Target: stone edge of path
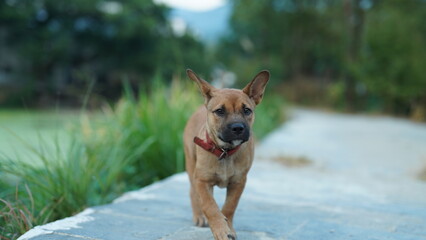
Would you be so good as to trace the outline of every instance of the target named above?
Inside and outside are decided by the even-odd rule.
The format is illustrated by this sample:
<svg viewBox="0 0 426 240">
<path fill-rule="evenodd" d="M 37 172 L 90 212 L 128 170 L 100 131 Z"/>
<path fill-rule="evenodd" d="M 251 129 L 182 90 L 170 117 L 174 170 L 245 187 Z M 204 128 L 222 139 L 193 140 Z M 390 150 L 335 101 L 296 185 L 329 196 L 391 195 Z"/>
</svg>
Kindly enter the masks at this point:
<svg viewBox="0 0 426 240">
<path fill-rule="evenodd" d="M 57 231 L 65 230 L 69 230 L 77 228 L 81 228 L 79 225 L 86 222 L 95 221 L 94 217 L 90 216 L 96 211 L 90 207 L 75 215 L 42 225 L 36 226 L 25 233 L 18 238 L 18 240 L 27 240 L 44 235 L 48 235 L 53 234 Z M 143 200 L 156 198 L 148 193 L 155 189 L 160 188 L 164 185 L 171 181 L 184 181 L 187 176 L 185 172 L 175 174 L 169 177 L 137 190 L 127 192 L 117 198 L 107 205 L 112 204 L 123 202 L 131 200 Z"/>
</svg>

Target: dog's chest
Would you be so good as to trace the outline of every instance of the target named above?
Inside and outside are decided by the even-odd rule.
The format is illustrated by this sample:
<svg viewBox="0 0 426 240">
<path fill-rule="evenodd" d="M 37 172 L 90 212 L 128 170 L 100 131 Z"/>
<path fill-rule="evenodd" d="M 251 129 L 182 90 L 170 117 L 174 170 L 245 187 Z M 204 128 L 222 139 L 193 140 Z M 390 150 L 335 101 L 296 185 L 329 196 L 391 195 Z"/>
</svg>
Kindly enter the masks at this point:
<svg viewBox="0 0 426 240">
<path fill-rule="evenodd" d="M 219 162 L 218 161 L 218 165 L 214 174 L 215 183 L 218 187 L 223 188 L 227 187 L 228 185 L 232 180 L 232 179 L 238 175 L 238 170 L 235 166 L 234 162 L 227 159 L 224 159 Z"/>
</svg>

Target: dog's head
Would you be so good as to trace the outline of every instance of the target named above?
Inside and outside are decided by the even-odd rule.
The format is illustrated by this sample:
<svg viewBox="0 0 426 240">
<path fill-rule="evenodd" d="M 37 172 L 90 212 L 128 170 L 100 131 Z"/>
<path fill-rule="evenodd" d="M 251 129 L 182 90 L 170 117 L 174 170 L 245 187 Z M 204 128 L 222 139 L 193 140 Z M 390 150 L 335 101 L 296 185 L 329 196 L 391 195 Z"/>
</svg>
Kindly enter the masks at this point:
<svg viewBox="0 0 426 240">
<path fill-rule="evenodd" d="M 265 88 L 270 76 L 269 71 L 262 71 L 256 75 L 252 81 L 245 87 L 241 90 L 237 89 L 217 89 L 196 75 L 193 71 L 188 69 L 187 74 L 189 78 L 196 82 L 205 100 L 205 104 L 207 111 L 207 130 L 211 136 L 210 136 L 222 149 L 232 149 L 249 140 L 250 136 L 250 129 L 254 121 L 254 109 L 262 100 Z"/>
</svg>

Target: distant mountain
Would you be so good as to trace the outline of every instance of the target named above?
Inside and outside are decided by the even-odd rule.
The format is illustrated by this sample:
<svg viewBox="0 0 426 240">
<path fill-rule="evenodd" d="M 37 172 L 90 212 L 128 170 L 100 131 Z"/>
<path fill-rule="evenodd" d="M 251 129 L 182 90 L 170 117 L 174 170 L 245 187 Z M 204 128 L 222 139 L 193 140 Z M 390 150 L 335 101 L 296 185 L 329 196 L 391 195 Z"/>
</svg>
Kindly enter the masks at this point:
<svg viewBox="0 0 426 240">
<path fill-rule="evenodd" d="M 186 27 L 198 37 L 203 41 L 209 44 L 213 44 L 217 42 L 218 39 L 229 31 L 229 21 L 232 11 L 232 4 L 228 2 L 227 4 L 218 8 L 212 10 L 200 12 L 188 10 L 180 9 L 176 8 L 171 10 L 170 18 L 182 20 L 186 23 Z"/>
</svg>

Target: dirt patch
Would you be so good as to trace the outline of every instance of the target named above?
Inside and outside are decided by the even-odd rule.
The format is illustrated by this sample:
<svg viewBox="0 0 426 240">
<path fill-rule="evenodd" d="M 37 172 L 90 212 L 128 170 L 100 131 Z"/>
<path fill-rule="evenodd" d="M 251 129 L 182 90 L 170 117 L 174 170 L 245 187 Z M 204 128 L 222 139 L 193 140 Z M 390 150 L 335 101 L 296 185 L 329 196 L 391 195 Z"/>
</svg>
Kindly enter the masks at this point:
<svg viewBox="0 0 426 240">
<path fill-rule="evenodd" d="M 426 166 L 424 166 L 420 172 L 419 171 L 418 177 L 420 180 L 425 181 L 426 181 Z"/>
<path fill-rule="evenodd" d="M 305 167 L 312 164 L 312 161 L 309 159 L 303 156 L 276 156 L 271 158 L 272 160 L 280 163 L 286 166 L 287 167 Z"/>
</svg>

